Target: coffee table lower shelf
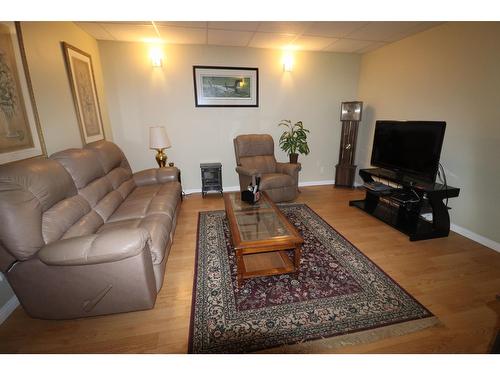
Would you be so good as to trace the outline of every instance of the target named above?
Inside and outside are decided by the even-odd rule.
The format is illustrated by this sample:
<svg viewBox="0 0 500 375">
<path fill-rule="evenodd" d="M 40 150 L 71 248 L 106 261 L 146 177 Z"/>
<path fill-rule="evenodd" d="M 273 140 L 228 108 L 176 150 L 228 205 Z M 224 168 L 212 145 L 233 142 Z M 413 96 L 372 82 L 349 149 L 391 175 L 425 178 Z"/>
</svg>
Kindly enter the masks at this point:
<svg viewBox="0 0 500 375">
<path fill-rule="evenodd" d="M 301 248 L 299 247 L 290 250 L 294 250 L 293 261 L 289 257 L 286 250 L 268 249 L 236 249 L 237 265 L 237 274 L 238 286 L 241 287 L 244 280 L 256 277 L 268 276 L 298 272 L 300 266 Z"/>
</svg>

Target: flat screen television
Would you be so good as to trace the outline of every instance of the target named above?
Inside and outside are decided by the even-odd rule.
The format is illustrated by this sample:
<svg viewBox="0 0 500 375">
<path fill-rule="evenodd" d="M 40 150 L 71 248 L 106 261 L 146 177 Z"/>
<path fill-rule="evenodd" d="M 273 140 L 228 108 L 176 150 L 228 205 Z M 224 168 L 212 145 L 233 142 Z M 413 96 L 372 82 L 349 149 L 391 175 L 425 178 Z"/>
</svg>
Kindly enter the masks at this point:
<svg viewBox="0 0 500 375">
<path fill-rule="evenodd" d="M 398 174 L 404 175 L 429 182 L 435 182 L 437 170 L 438 170 L 441 150 L 445 132 L 446 122 L 438 121 L 382 121 L 380 120 L 376 122 L 371 160 L 372 165 L 393 171 Z"/>
</svg>

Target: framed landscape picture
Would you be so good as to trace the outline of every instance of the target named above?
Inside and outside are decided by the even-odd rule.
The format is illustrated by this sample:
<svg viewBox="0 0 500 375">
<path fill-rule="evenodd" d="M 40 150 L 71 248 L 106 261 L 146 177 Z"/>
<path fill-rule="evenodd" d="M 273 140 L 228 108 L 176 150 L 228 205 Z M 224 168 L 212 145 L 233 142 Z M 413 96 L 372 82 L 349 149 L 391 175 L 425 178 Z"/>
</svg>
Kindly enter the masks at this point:
<svg viewBox="0 0 500 375">
<path fill-rule="evenodd" d="M 0 22 L 0 165 L 24 159 L 46 155 L 45 147 L 37 113 L 22 38 L 20 22 Z"/>
<path fill-rule="evenodd" d="M 100 140 L 105 138 L 95 81 L 91 57 L 89 54 L 65 42 L 62 42 L 67 68 L 77 116 L 83 143 L 86 144 Z"/>
<path fill-rule="evenodd" d="M 193 66 L 193 73 L 195 97 L 195 103 L 196 107 L 258 107 L 258 68 L 230 67 L 198 66 Z"/>
</svg>

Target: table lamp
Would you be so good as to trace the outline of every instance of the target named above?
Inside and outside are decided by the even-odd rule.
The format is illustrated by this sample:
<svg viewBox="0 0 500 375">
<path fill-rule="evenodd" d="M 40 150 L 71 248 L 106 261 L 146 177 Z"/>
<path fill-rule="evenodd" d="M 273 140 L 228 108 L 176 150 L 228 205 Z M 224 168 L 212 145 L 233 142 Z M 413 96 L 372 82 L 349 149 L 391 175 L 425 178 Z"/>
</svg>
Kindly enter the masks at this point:
<svg viewBox="0 0 500 375">
<path fill-rule="evenodd" d="M 156 160 L 160 168 L 164 167 L 166 166 L 167 156 L 164 152 L 164 149 L 172 147 L 166 131 L 163 126 L 156 126 L 154 127 L 150 127 L 150 149 L 155 149 L 157 152 L 156 156 Z"/>
</svg>

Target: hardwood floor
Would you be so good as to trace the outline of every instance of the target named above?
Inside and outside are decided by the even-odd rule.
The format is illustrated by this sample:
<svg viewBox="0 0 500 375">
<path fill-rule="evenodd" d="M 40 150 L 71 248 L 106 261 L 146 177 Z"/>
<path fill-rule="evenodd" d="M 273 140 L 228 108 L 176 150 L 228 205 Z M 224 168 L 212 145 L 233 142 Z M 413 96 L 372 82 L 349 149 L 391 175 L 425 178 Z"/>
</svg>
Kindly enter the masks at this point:
<svg viewBox="0 0 500 375">
<path fill-rule="evenodd" d="M 337 189 L 331 186 L 303 187 L 297 202 L 305 202 L 330 224 L 347 238 L 441 320 L 440 325 L 411 334 L 390 338 L 367 344 L 348 346 L 338 349 L 335 353 L 485 353 L 489 352 L 500 324 L 498 317 L 500 302 L 495 298 L 500 292 L 500 254 L 453 232 L 446 238 L 409 243 L 408 238 L 389 226 L 355 208 L 348 206 L 348 201 L 365 195 L 361 190 Z M 66 321 L 47 321 L 28 318 L 20 306 L 0 328 L 0 353 L 186 353 L 188 344 L 198 211 L 224 209 L 223 199 L 218 195 L 210 195 L 203 199 L 199 193 L 185 197 L 182 205 L 173 245 L 168 260 L 164 284 L 153 310 Z M 308 347 L 312 352 L 321 353 L 328 351 L 319 339 Z"/>
</svg>

